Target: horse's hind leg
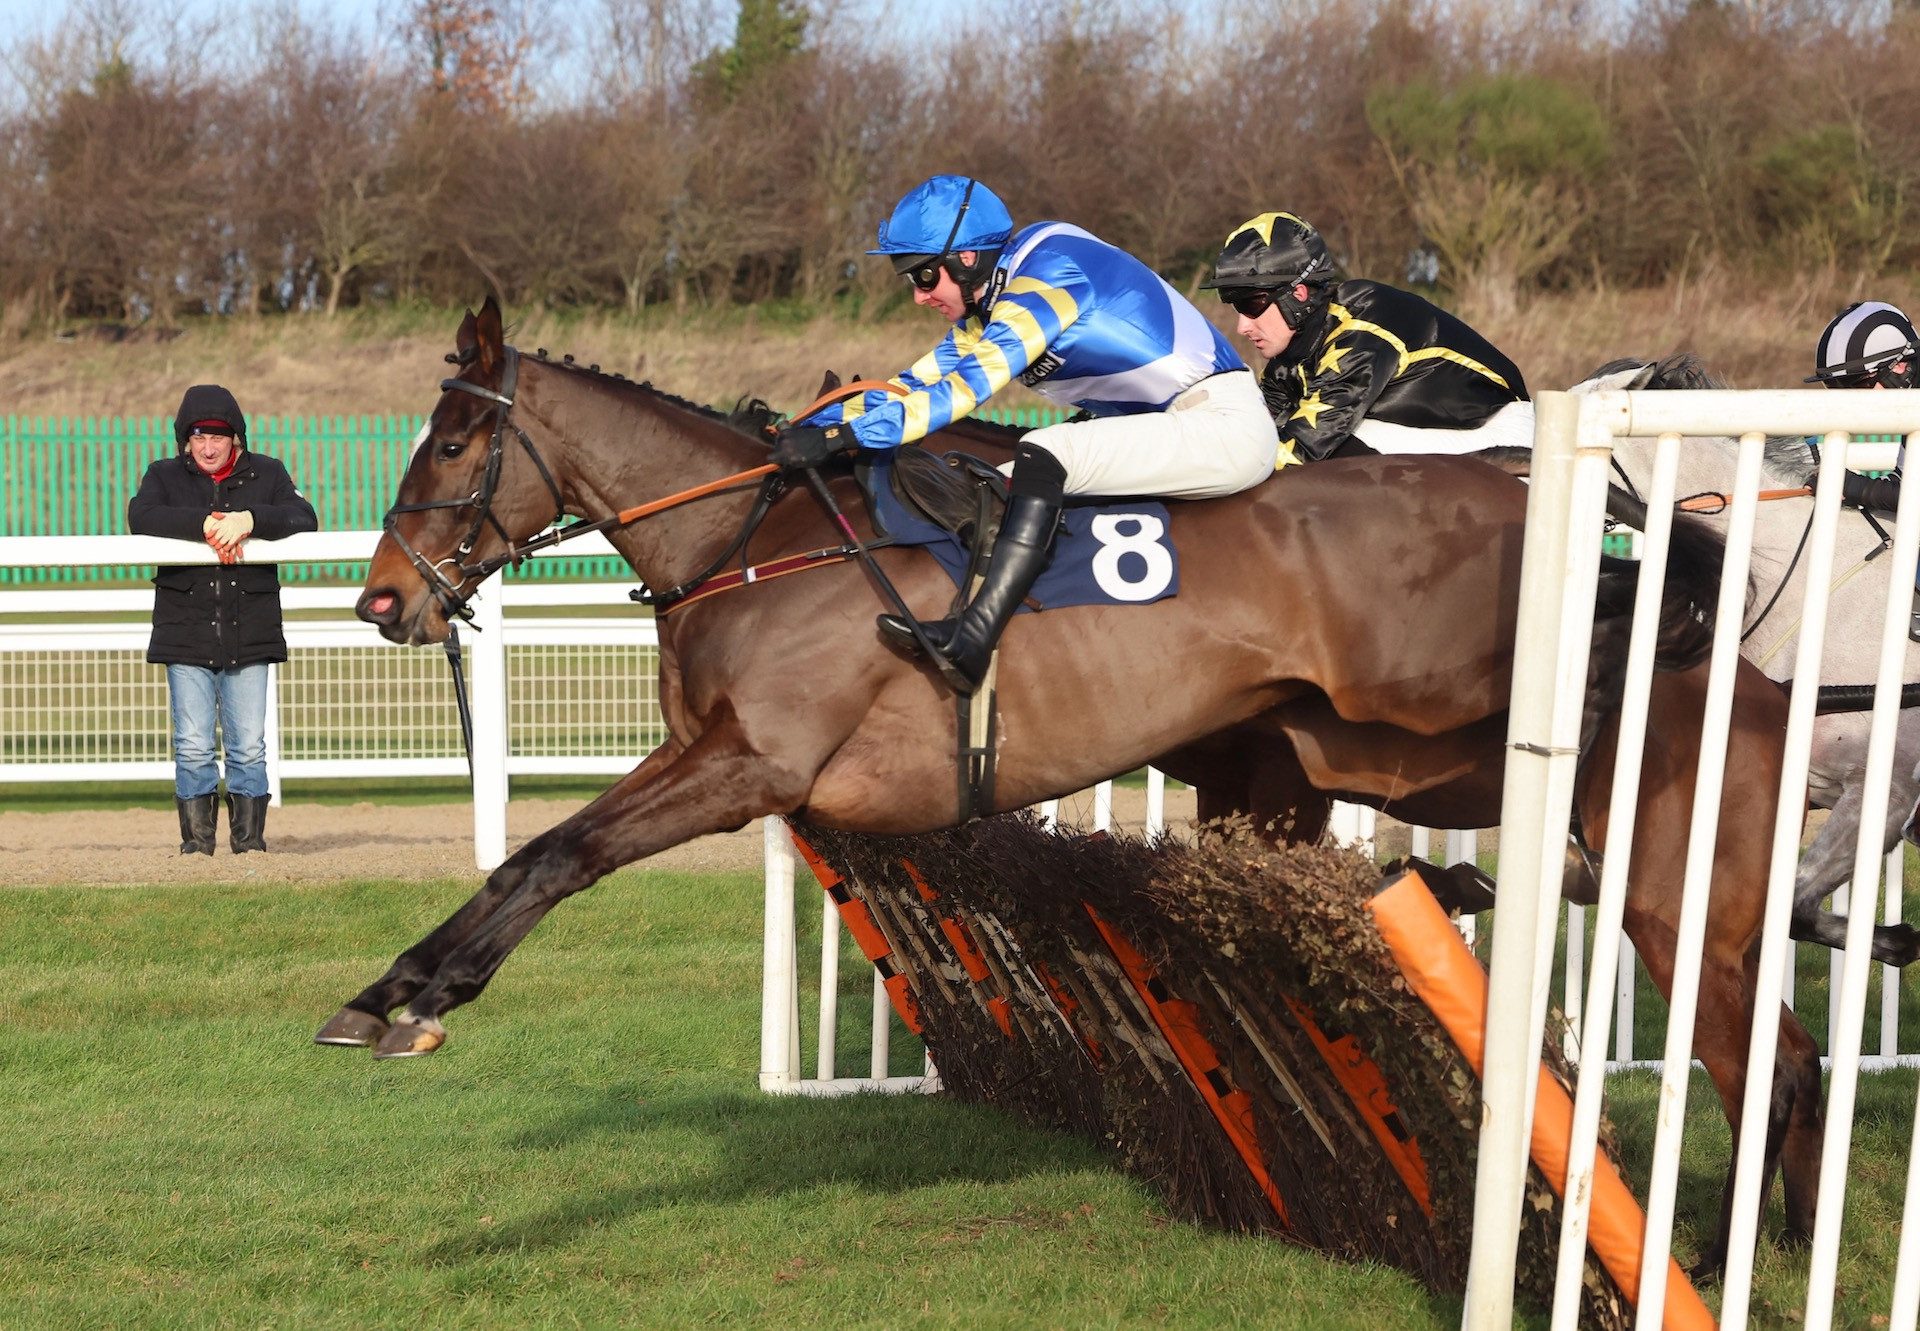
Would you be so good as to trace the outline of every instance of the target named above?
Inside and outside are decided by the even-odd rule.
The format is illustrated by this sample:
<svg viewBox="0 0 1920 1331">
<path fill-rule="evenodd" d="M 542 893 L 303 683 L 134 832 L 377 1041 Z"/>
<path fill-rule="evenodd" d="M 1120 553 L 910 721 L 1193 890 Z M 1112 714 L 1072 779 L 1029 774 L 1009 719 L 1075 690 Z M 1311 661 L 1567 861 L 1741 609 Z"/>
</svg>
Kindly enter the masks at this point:
<svg viewBox="0 0 1920 1331">
<path fill-rule="evenodd" d="M 751 743 L 737 722 L 730 718 L 708 730 L 650 781 L 633 773 L 577 814 L 533 840 L 515 858 L 520 878 L 479 927 L 446 955 L 431 978 L 414 996 L 375 1049 L 378 1058 L 430 1053 L 444 1041 L 443 1015 L 478 995 L 514 948 L 554 905 L 618 867 L 701 835 L 738 828 L 757 816 L 790 810 L 803 803 L 816 773 L 811 766 L 786 764 Z"/>
<path fill-rule="evenodd" d="M 1843 790 L 1824 826 L 1802 856 L 1796 870 L 1790 936 L 1799 941 L 1815 943 L 1840 951 L 1846 946 L 1847 917 L 1821 909 L 1821 902 L 1851 878 L 1864 801 L 1863 773 L 1855 772 Z M 1910 768 L 1896 768 L 1881 841 L 1882 854 L 1899 844 L 1913 815 L 1916 793 L 1920 793 L 1920 777 Z M 1902 968 L 1920 957 L 1920 932 L 1909 923 L 1874 926 L 1872 949 L 1874 960 Z M 1863 903 L 1865 909 L 1874 910 L 1877 902 Z"/>
<path fill-rule="evenodd" d="M 1743 1127 L 1742 1118 L 1752 1006 L 1752 962 L 1732 959 L 1729 940 L 1708 936 L 1702 960 L 1692 1050 L 1712 1079 L 1731 1129 L 1734 1152 L 1729 1161 L 1714 1238 L 1703 1245 L 1690 1273 L 1697 1279 L 1716 1279 L 1724 1269 L 1732 1220 L 1734 1164 Z M 1763 1212 L 1798 1093 L 1798 1065 L 1789 1071 L 1787 1026 L 1783 1025 L 1781 1039 L 1782 1065 L 1776 1069 L 1762 1168 L 1760 1196 Z M 1629 905 L 1625 926 L 1660 993 L 1671 1001 L 1676 936 L 1669 921 L 1642 914 Z"/>
<path fill-rule="evenodd" d="M 475 934 L 524 881 L 534 843 L 528 844 L 491 873 L 485 884 L 449 918 L 397 958 L 384 975 L 350 1001 L 323 1026 L 314 1039 L 322 1045 L 375 1046 L 388 1031 L 387 1014 L 411 1000 L 431 980 L 449 954 Z M 615 788 L 636 789 L 657 777 L 683 751 L 679 742 L 671 740 L 653 752 Z"/>
</svg>

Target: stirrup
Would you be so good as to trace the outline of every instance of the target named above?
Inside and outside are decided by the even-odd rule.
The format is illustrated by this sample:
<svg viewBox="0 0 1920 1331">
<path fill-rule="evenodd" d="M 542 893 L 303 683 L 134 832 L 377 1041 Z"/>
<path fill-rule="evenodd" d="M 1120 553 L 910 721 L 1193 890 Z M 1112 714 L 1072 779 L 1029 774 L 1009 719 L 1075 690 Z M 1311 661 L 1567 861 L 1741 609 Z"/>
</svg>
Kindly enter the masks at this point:
<svg viewBox="0 0 1920 1331">
<path fill-rule="evenodd" d="M 955 694 L 971 696 L 979 687 L 956 667 L 941 649 L 944 643 L 936 642 L 929 636 L 928 630 L 942 624 L 949 625 L 948 638 L 957 626 L 957 619 L 920 621 L 904 614 L 883 614 L 877 617 L 876 623 L 885 641 L 932 665 Z"/>
</svg>

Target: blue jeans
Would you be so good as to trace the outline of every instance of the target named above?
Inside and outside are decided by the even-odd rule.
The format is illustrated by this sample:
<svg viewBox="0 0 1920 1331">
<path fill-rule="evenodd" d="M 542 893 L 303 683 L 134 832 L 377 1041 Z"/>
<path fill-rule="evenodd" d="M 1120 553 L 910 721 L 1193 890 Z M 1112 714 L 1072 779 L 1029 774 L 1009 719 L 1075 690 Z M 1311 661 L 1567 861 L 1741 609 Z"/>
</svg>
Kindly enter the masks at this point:
<svg viewBox="0 0 1920 1331">
<path fill-rule="evenodd" d="M 225 751 L 227 792 L 258 797 L 269 794 L 265 747 L 265 727 L 269 666 L 263 663 L 219 670 L 189 665 L 167 665 L 176 777 L 176 796 L 185 800 L 216 792 L 220 777 L 215 730 L 217 720 Z"/>
</svg>

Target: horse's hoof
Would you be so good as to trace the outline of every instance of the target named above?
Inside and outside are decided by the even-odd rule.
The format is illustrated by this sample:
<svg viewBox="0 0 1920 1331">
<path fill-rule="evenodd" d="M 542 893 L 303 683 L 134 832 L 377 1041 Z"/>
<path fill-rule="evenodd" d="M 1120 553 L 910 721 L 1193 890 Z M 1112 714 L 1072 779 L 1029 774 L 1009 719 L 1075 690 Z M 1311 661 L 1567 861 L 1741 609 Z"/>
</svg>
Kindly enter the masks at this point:
<svg viewBox="0 0 1920 1331">
<path fill-rule="evenodd" d="M 437 1021 L 422 1022 L 402 1017 L 392 1025 L 380 1039 L 374 1050 L 375 1059 L 403 1058 L 429 1054 L 440 1048 L 446 1039 L 444 1030 Z"/>
<path fill-rule="evenodd" d="M 350 1007 L 344 1007 L 327 1022 L 314 1037 L 314 1043 L 322 1045 L 371 1047 L 379 1043 L 389 1030 L 388 1023 L 378 1017 Z"/>
<path fill-rule="evenodd" d="M 1716 1285 L 1723 1279 L 1726 1264 L 1724 1254 L 1708 1253 L 1690 1266 L 1687 1271 L 1688 1278 L 1695 1286 L 1708 1285 Z"/>
</svg>

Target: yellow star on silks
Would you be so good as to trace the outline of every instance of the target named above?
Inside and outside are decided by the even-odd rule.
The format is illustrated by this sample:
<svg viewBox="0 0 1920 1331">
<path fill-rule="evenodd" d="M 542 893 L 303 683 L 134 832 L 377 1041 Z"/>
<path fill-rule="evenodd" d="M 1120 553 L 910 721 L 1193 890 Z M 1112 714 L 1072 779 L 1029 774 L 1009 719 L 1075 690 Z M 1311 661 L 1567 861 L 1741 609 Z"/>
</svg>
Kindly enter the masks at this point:
<svg viewBox="0 0 1920 1331">
<path fill-rule="evenodd" d="M 1282 438 L 1279 442 L 1275 470 L 1281 470 L 1289 466 L 1303 465 L 1303 461 L 1297 454 L 1294 440 Z"/>
<path fill-rule="evenodd" d="M 1309 428 L 1317 428 L 1317 420 L 1320 413 L 1327 408 L 1316 390 L 1301 400 L 1296 407 L 1292 418 L 1305 418 Z"/>
<path fill-rule="evenodd" d="M 1330 344 L 1326 350 L 1316 369 L 1316 374 L 1330 370 L 1338 370 L 1341 361 L 1352 348 L 1348 346 L 1334 345 Z"/>
</svg>

